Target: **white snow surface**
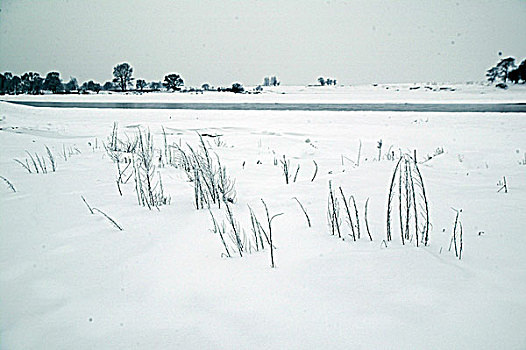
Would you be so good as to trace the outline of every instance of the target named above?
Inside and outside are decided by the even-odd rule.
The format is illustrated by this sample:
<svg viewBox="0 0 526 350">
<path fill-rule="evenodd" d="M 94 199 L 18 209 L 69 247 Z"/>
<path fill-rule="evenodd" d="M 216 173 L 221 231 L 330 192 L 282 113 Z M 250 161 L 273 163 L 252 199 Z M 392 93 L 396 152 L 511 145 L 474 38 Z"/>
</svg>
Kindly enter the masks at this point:
<svg viewBox="0 0 526 350">
<path fill-rule="evenodd" d="M 36 96 L 32 95 L 2 96 L 0 100 L 39 101 L 78 102 L 182 102 L 221 103 L 237 102 L 268 103 L 495 103 L 518 102 L 526 103 L 526 85 L 510 85 L 509 89 L 505 90 L 483 83 L 462 84 L 440 83 L 419 83 L 417 84 L 391 84 L 344 86 L 289 86 L 265 87 L 261 94 L 236 94 L 224 92 L 208 91 L 201 93 L 174 93 L 164 92 L 142 93 L 129 92 L 125 93 L 103 91 L 98 94 L 92 93 L 88 95 L 62 95 L 46 94 Z M 252 91 L 254 87 L 247 87 L 246 91 Z"/>
<path fill-rule="evenodd" d="M 510 113 L 442 113 L 120 110 L 31 108 L 0 102 L 0 174 L 14 184 L 16 194 L 3 181 L 0 185 L 0 348 L 5 349 L 526 349 L 526 293 L 526 115 Z M 117 171 L 103 147 L 116 121 L 122 139 L 139 125 L 152 131 L 157 148 L 163 147 L 162 125 L 168 134 L 168 142 L 198 144 L 197 132 L 221 135 L 224 145 L 217 146 L 210 137 L 206 139 L 236 180 L 237 200 L 231 207 L 244 229 L 250 234 L 249 204 L 263 223 L 265 216 L 260 198 L 267 203 L 271 214 L 284 213 L 273 221 L 276 269 L 270 268 L 269 250 L 226 259 L 207 210 L 196 210 L 193 204 L 193 188 L 182 171 L 173 167 L 159 167 L 165 191 L 171 198 L 171 204 L 152 211 L 138 205 L 132 181 L 122 186 L 123 196 L 119 195 L 115 181 Z M 388 148 L 410 152 L 416 149 L 429 201 L 431 226 L 429 246 L 402 245 L 395 226 L 392 240 L 385 247 L 387 194 L 395 162 L 385 159 Z M 352 243 L 349 226 L 342 224 L 345 241 L 331 235 L 327 222 L 328 180 L 356 198 L 362 226 L 362 239 Z M 46 144 L 57 158 L 57 172 L 30 174 L 12 159 L 27 159 L 26 151 L 45 155 Z M 455 215 L 451 207 L 462 210 L 464 252 L 460 261 L 449 248 Z M 286 186 L 280 167 L 273 162 L 286 154 L 294 171 L 300 165 L 297 181 Z M 101 215 L 91 215 L 81 197 L 113 218 L 125 230 L 119 231 Z M 494 93 L 495 99 L 524 102 L 524 92 Z M 363 209 L 367 197 L 372 243 L 364 235 Z M 168 94 L 139 96 L 93 95 L 88 98 L 132 100 Z M 65 160 L 59 157 L 61 150 L 75 147 L 82 152 Z M 294 197 L 302 201 L 313 223 L 310 229 Z M 313 101 L 332 101 L 341 98 L 327 93 Z M 507 179 L 508 193 L 498 192 L 503 175 Z M 378 162 L 377 141 L 383 139 L 383 155 Z M 223 209 L 212 208 L 215 218 L 224 219 Z M 319 164 L 319 173 L 313 182 L 314 160 Z M 445 152 L 424 162 L 439 147 Z M 361 141 L 360 166 L 355 165 Z M 43 96 L 52 100 L 71 97 Z"/>
</svg>

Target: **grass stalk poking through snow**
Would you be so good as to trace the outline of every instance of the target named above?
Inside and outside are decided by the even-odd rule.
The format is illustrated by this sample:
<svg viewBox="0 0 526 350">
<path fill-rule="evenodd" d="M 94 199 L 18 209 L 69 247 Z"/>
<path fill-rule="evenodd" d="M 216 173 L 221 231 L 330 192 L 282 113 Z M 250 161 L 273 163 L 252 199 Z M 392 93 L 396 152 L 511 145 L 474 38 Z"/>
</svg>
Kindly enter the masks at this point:
<svg viewBox="0 0 526 350">
<path fill-rule="evenodd" d="M 352 217 L 350 213 L 350 212 L 347 200 L 343 192 L 343 191 L 342 187 L 339 187 L 342 198 L 345 208 L 347 216 L 349 226 L 351 227 L 353 241 L 356 241 L 356 236 L 355 229 Z"/>
<path fill-rule="evenodd" d="M 1 178 L 13 192 L 16 193 L 16 190 L 13 184 L 6 178 L 2 176 L 0 176 L 0 180 Z"/>
<path fill-rule="evenodd" d="M 351 195 L 351 197 L 355 211 L 356 222 L 357 234 L 359 240 L 361 238 L 361 234 L 359 220 L 359 216 L 357 207 L 355 199 L 353 195 Z"/>
<path fill-rule="evenodd" d="M 226 252 L 226 257 L 231 257 L 230 250 L 229 252 L 228 246 L 225 240 L 226 230 L 226 228 L 224 222 L 223 222 L 221 226 L 218 224 L 213 215 L 210 209 L 209 211 L 210 215 L 213 222 L 214 227 L 213 232 L 219 234 L 219 235 Z"/>
<path fill-rule="evenodd" d="M 307 220 L 308 226 L 308 227 L 312 227 L 311 224 L 311 222 L 306 210 L 300 201 L 295 197 L 292 198 L 298 203 L 304 214 Z"/>
<path fill-rule="evenodd" d="M 256 251 L 259 251 L 259 245 L 261 246 L 261 250 L 264 250 L 264 242 L 266 241 L 269 246 L 270 244 L 270 240 L 266 232 L 263 228 L 260 222 L 255 214 L 253 210 L 250 206 L 248 206 L 250 213 L 252 230 L 256 247 Z M 263 236 L 265 236 L 265 241 L 263 240 Z"/>
<path fill-rule="evenodd" d="M 52 171 L 55 172 L 56 170 L 56 162 L 54 157 L 51 151 L 47 145 L 45 147 L 52 167 Z"/>
<path fill-rule="evenodd" d="M 256 216 L 252 208 L 248 206 L 250 214 L 251 227 L 252 235 L 248 235 L 239 222 L 235 217 L 231 203 L 225 203 L 225 214 L 226 220 L 223 220 L 220 225 L 213 215 L 211 210 L 209 210 L 213 225 L 213 232 L 219 234 L 223 246 L 226 252 L 222 254 L 222 256 L 231 257 L 235 251 L 241 258 L 247 253 L 251 253 L 255 251 L 265 250 L 265 241 L 269 247 L 271 244 L 271 239 Z"/>
<path fill-rule="evenodd" d="M 159 180 L 155 180 L 154 150 L 153 141 L 153 136 L 149 130 L 144 132 L 144 134 L 140 129 L 138 132 L 138 142 L 134 154 L 132 154 L 132 162 L 134 169 L 136 189 L 139 204 L 146 206 L 150 209 L 154 208 L 159 209 L 159 206 L 169 204 L 170 198 L 164 194 L 160 173 L 158 173 Z"/>
<path fill-rule="evenodd" d="M 328 219 L 331 230 L 332 235 L 338 234 L 338 237 L 341 238 L 341 232 L 340 228 L 341 222 L 339 211 L 339 205 L 338 200 L 333 191 L 332 186 L 332 182 L 330 179 L 329 184 L 328 209 Z"/>
<path fill-rule="evenodd" d="M 21 165 L 28 173 L 32 173 L 32 171 L 30 167 L 27 159 L 26 158 L 26 163 L 24 163 L 18 159 L 14 159 L 14 161 Z"/>
<path fill-rule="evenodd" d="M 391 241 L 392 237 L 391 232 L 391 227 L 392 221 L 391 223 L 392 203 L 394 198 L 395 192 L 394 190 L 395 186 L 396 177 L 398 169 L 402 160 L 402 158 L 400 158 L 395 167 L 393 174 L 389 191 L 387 209 L 387 235 L 386 239 L 387 241 Z"/>
<path fill-rule="evenodd" d="M 364 215 L 364 216 L 366 227 L 367 232 L 371 242 L 372 241 L 373 241 L 369 228 L 368 217 L 367 215 L 368 211 L 368 205 L 369 199 L 368 197 L 365 204 Z"/>
<path fill-rule="evenodd" d="M 429 213 L 428 202 L 422 176 L 415 159 L 411 156 L 407 154 L 402 154 L 395 167 L 389 189 L 387 209 L 387 242 L 392 239 L 392 232 L 393 210 L 396 193 L 398 194 L 398 217 L 400 228 L 400 235 L 402 244 L 412 241 L 414 236 L 417 247 L 421 243 L 427 245 L 429 237 Z M 414 224 L 414 229 L 411 228 L 411 220 Z"/>
<path fill-rule="evenodd" d="M 86 200 L 82 195 L 81 198 L 89 210 L 91 214 L 94 214 L 93 210 Z"/>
<path fill-rule="evenodd" d="M 26 153 L 31 161 L 31 164 L 26 157 L 25 163 L 18 159 L 14 159 L 14 161 L 21 165 L 28 173 L 38 173 L 47 174 L 48 172 L 45 156 L 39 156 L 38 153 L 35 153 L 34 156 L 26 150 Z M 51 170 L 54 172 L 56 171 L 57 165 L 55 158 L 52 153 L 48 146 L 45 145 L 46 150 L 49 161 L 51 166 Z M 32 163 L 33 168 L 34 169 L 30 168 Z"/>
<path fill-rule="evenodd" d="M 499 190 L 496 192 L 498 193 L 503 190 L 504 190 L 504 193 L 507 193 L 508 191 L 507 183 L 506 178 L 504 175 L 503 180 L 504 181 L 499 181 L 499 185 L 501 186 Z"/>
<path fill-rule="evenodd" d="M 95 211 L 96 211 L 103 215 L 106 219 L 110 221 L 115 227 L 121 231 L 123 231 L 123 228 L 113 219 L 105 213 L 99 209 L 97 208 L 92 208 L 94 212 Z"/>
<path fill-rule="evenodd" d="M 186 150 L 176 144 L 169 147 L 176 153 L 173 157 L 169 156 L 173 161 L 172 165 L 183 170 L 186 174 L 194 189 L 194 203 L 197 210 L 211 207 L 215 203 L 220 209 L 222 203 L 234 203 L 236 199 L 235 180 L 230 177 L 227 173 L 226 167 L 222 165 L 218 155 L 213 156 L 209 151 L 203 139 L 202 135 L 198 134 L 200 141 L 199 146 L 195 148 L 187 144 Z"/>
<path fill-rule="evenodd" d="M 33 156 L 27 151 L 26 152 L 29 156 L 31 160 L 36 173 L 40 173 L 39 168 L 37 165 L 37 164 Z"/>
<path fill-rule="evenodd" d="M 245 244 L 244 246 L 243 241 L 241 238 L 242 230 L 240 226 L 238 221 L 234 218 L 232 211 L 229 205 L 225 203 L 225 207 L 227 212 L 227 218 L 232 230 L 233 237 L 232 237 L 241 258 L 242 256 L 243 258 L 243 252 L 245 248 Z"/>
<path fill-rule="evenodd" d="M 316 176 L 318 172 L 318 165 L 314 159 L 313 162 L 315 166 L 315 170 L 313 176 L 311 180 L 312 183 L 316 177 Z"/>
<path fill-rule="evenodd" d="M 450 243 L 448 251 L 451 251 L 452 245 L 454 245 L 455 252 L 455 256 L 460 260 L 462 256 L 463 244 L 463 230 L 461 221 L 459 220 L 460 214 L 461 212 L 462 214 L 462 209 L 458 210 L 454 208 L 450 208 L 456 212 L 455 223 L 454 221 L 452 237 Z"/>
<path fill-rule="evenodd" d="M 112 223 L 114 227 L 115 227 L 121 231 L 123 231 L 123 228 L 113 219 L 100 209 L 93 207 L 94 208 L 91 207 L 83 196 L 81 196 L 81 198 L 89 210 L 92 215 L 96 212 L 100 213 L 102 215 L 109 221 Z"/>
<path fill-rule="evenodd" d="M 290 166 L 290 160 L 287 160 L 285 155 L 283 155 L 283 159 L 281 160 L 280 161 L 282 169 L 283 174 L 285 179 L 285 183 L 288 184 L 289 184 L 290 172 L 289 174 Z M 299 168 L 298 169 L 299 171 Z"/>
<path fill-rule="evenodd" d="M 360 139 L 359 141 L 359 145 L 357 159 L 357 163 L 356 163 L 359 168 L 360 163 L 361 153 L 362 143 Z"/>
<path fill-rule="evenodd" d="M 298 164 L 297 167 L 294 178 L 293 177 L 293 181 L 295 184 L 300 168 L 300 164 Z"/>
<path fill-rule="evenodd" d="M 268 225 L 268 229 L 269 235 L 268 233 L 269 239 L 270 250 L 271 264 L 271 268 L 275 268 L 274 255 L 274 249 L 272 237 L 272 221 L 277 217 L 284 214 L 283 213 L 279 213 L 272 216 L 272 218 L 269 214 L 268 208 L 266 204 L 262 198 L 261 201 L 262 202 L 265 209 Z"/>
</svg>

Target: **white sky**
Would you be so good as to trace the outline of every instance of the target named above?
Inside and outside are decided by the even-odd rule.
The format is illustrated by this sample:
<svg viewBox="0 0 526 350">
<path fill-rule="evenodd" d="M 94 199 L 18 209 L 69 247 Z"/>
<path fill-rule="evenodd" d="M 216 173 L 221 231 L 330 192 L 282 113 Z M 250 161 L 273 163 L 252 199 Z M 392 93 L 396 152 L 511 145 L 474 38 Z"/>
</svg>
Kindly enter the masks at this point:
<svg viewBox="0 0 526 350">
<path fill-rule="evenodd" d="M 214 85 L 228 85 L 237 80 L 247 85 L 261 83 L 265 75 L 276 75 L 287 85 L 315 83 L 319 75 L 337 78 L 340 83 L 351 84 L 393 82 L 462 81 L 483 80 L 485 70 L 499 59 L 498 52 L 516 57 L 520 61 L 526 57 L 526 0 L 355 0 L 341 1 L 285 0 L 281 1 L 265 0 L 174 0 L 152 1 L 113 0 L 0 0 L 0 71 L 18 74 L 31 70 L 44 74 L 53 70 L 59 71 L 64 80 L 75 75 L 80 82 L 90 79 L 102 82 L 112 79 L 112 69 L 117 63 L 128 62 L 133 66 L 135 79 L 162 80 L 166 73 L 179 72 L 187 85 L 200 85 L 206 81 Z"/>
</svg>

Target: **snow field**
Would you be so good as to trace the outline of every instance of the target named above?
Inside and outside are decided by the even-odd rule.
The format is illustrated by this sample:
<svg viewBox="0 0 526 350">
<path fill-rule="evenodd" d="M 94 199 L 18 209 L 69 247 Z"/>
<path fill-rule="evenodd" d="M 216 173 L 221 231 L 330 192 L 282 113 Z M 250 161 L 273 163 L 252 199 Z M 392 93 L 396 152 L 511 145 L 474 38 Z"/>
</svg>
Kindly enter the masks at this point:
<svg viewBox="0 0 526 350">
<path fill-rule="evenodd" d="M 520 349 L 526 346 L 523 324 L 526 320 L 525 219 L 526 165 L 520 164 L 526 150 L 524 114 L 438 113 L 203 111 L 40 109 L 0 103 L 0 174 L 14 183 L 16 194 L 2 183 L 0 205 L 0 347 L 8 349 L 127 348 L 226 348 L 319 348 Z M 263 197 L 272 214 L 285 213 L 273 222 L 276 268 L 271 270 L 268 250 L 229 259 L 222 257 L 223 247 L 206 210 L 194 210 L 192 185 L 181 170 L 171 167 L 159 168 L 170 204 L 151 211 L 138 205 L 132 183 L 122 185 L 122 198 L 115 185 L 116 168 L 102 147 L 116 120 L 121 138 L 138 124 L 154 133 L 156 148 L 162 147 L 162 125 L 168 133 L 168 141 L 198 145 L 197 132 L 222 135 L 223 146 L 217 147 L 210 138 L 206 138 L 236 182 L 237 201 L 232 207 L 243 228 L 250 234 L 248 203 L 264 225 Z M 384 158 L 389 147 L 410 152 L 416 149 L 420 163 L 442 147 L 445 152 L 420 165 L 429 201 L 431 226 L 429 247 L 402 246 L 395 222 L 392 242 L 384 246 L 387 194 L 395 162 Z M 352 243 L 349 226 L 342 224 L 345 241 L 329 234 L 327 215 L 328 180 L 356 197 L 362 228 L 362 240 Z M 29 174 L 12 159 L 26 159 L 25 150 L 44 155 L 47 144 L 58 159 L 57 171 L 46 174 Z M 448 250 L 455 213 L 451 208 L 463 209 L 464 251 L 461 262 Z M 278 162 L 284 154 L 290 160 L 292 173 L 300 165 L 297 182 L 286 185 Z M 80 195 L 124 227 L 120 232 L 101 215 L 91 215 Z M 364 235 L 363 206 L 368 197 L 372 243 Z M 65 161 L 59 157 L 63 145 L 82 151 Z M 304 215 L 293 197 L 297 197 L 306 208 L 314 227 L 308 229 Z M 510 192 L 497 194 L 497 183 L 505 175 Z M 378 161 L 377 141 L 383 139 L 382 159 Z M 217 219 L 224 218 L 223 210 L 211 209 Z M 356 165 L 360 140 L 362 144 L 360 166 Z M 320 169 L 311 183 L 315 160 Z"/>
</svg>

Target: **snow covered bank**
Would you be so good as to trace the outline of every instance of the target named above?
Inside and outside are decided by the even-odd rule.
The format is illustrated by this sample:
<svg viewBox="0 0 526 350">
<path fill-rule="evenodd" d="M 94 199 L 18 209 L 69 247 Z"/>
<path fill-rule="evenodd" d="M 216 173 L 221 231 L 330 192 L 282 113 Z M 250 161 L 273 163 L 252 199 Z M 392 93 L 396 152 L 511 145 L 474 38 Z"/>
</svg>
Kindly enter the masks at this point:
<svg viewBox="0 0 526 350">
<path fill-rule="evenodd" d="M 262 103 L 506 103 L 526 102 L 526 85 L 512 85 L 507 91 L 483 84 L 384 84 L 375 86 L 369 85 L 356 86 L 320 87 L 290 86 L 268 87 L 260 94 L 236 94 L 223 92 L 207 91 L 202 94 L 188 93 L 114 93 L 102 92 L 98 94 L 82 95 L 54 95 L 50 94 L 37 96 L 28 95 L 8 96 L 1 96 L 0 100 L 80 102 L 180 102 L 197 103 L 201 102 Z"/>
<path fill-rule="evenodd" d="M 526 199 L 526 121 L 524 114 L 328 112 L 93 110 L 32 108 L 0 103 L 0 175 L 11 181 L 17 193 L 0 183 L 0 347 L 8 349 L 127 348 L 150 349 L 201 348 L 319 348 L 520 349 L 526 346 L 523 325 L 526 321 L 526 237 L 524 228 Z M 117 120 L 121 139 L 133 134 L 138 125 L 152 130 L 157 148 L 163 148 L 162 125 L 170 143 L 198 145 L 197 132 L 222 136 L 206 139 L 236 180 L 237 200 L 231 208 L 244 229 L 250 233 L 249 204 L 263 223 L 265 214 L 260 199 L 265 199 L 271 213 L 285 213 L 273 222 L 276 268 L 271 270 L 268 250 L 229 259 L 222 257 L 224 249 L 206 210 L 197 211 L 193 205 L 193 186 L 179 168 L 159 167 L 165 192 L 171 197 L 171 204 L 152 211 L 138 205 L 132 181 L 122 185 L 121 197 L 115 182 L 117 171 L 103 147 Z M 426 247 L 402 246 L 398 234 L 384 247 L 387 196 L 395 162 L 385 156 L 401 149 L 408 153 L 416 149 L 430 204 L 430 244 Z M 328 180 L 355 196 L 362 221 L 365 201 L 369 198 L 368 218 L 373 241 L 350 239 L 351 228 L 342 223 L 345 241 L 329 234 L 327 223 Z M 45 155 L 46 144 L 57 158 L 57 171 L 31 175 L 12 159 L 29 159 L 25 151 Z M 449 248 L 455 213 L 451 208 L 462 209 L 464 254 L 460 262 Z M 285 154 L 294 172 L 300 164 L 297 181 L 286 185 L 278 162 Z M 124 230 L 119 232 L 103 215 L 91 215 L 81 197 L 113 218 Z M 293 196 L 303 203 L 313 223 L 309 229 L 304 215 Z M 504 175 L 509 193 L 497 192 Z M 63 150 L 80 150 L 67 155 L 67 161 L 59 157 Z M 224 211 L 213 208 L 214 217 L 223 219 Z M 320 169 L 312 182 L 315 160 Z M 377 141 L 383 142 L 380 158 Z"/>
</svg>

